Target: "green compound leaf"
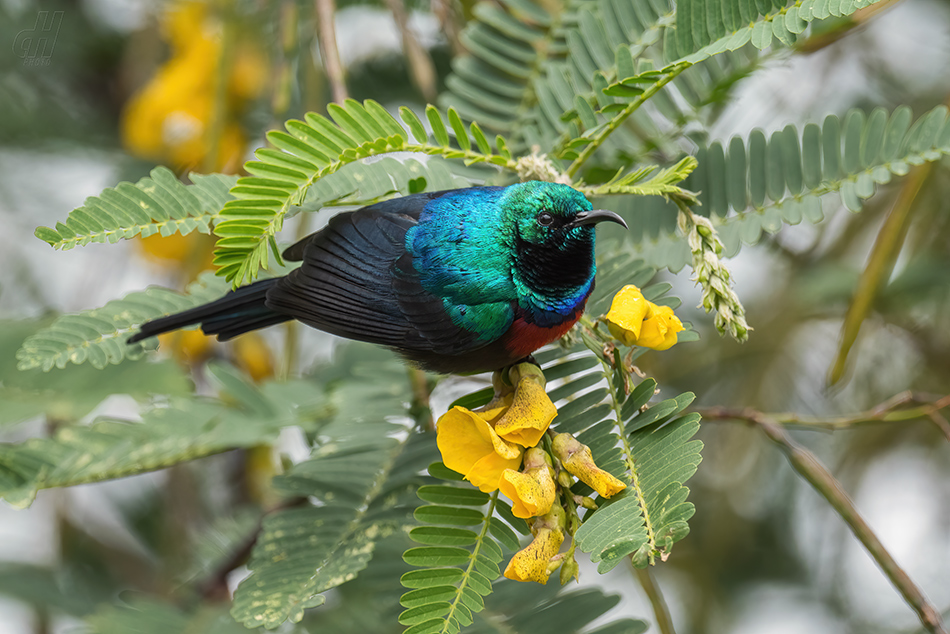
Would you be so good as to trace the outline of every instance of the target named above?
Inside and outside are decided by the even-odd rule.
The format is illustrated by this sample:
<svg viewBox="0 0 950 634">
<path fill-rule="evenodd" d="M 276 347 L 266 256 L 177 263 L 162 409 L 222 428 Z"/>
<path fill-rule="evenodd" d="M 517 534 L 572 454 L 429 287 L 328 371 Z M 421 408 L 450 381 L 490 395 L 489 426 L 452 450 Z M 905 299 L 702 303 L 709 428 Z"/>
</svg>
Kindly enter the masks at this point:
<svg viewBox="0 0 950 634">
<path fill-rule="evenodd" d="M 212 225 L 219 220 L 219 211 L 231 197 L 228 191 L 236 181 L 236 177 L 216 174 L 206 176 L 195 174 L 190 175 L 193 185 L 185 185 L 166 167 L 157 167 L 146 177 L 134 184 L 126 182 L 105 190 L 99 196 L 87 198 L 83 206 L 72 211 L 65 222 L 57 223 L 55 228 L 39 227 L 34 234 L 55 248 L 66 250 L 91 243 L 110 243 L 139 236 L 145 237 L 155 234 L 166 236 L 178 233 L 185 236 L 195 230 L 210 234 Z"/>
<path fill-rule="evenodd" d="M 875 4 L 882 0 L 848 0 L 844 2 L 824 2 L 812 0 L 799 0 L 789 7 L 786 2 L 749 2 L 745 0 L 681 0 L 677 5 L 677 19 L 671 47 L 668 53 L 671 59 L 678 56 L 689 62 L 697 62 L 717 54 L 738 49 L 750 41 L 758 49 L 764 49 L 778 42 L 787 46 L 793 45 L 810 22 L 834 16 L 839 18 L 850 15 L 859 9 Z"/>
<path fill-rule="evenodd" d="M 668 557 L 673 544 L 688 533 L 687 521 L 693 514 L 693 505 L 685 500 L 689 490 L 682 484 L 695 472 L 700 460 L 701 442 L 690 440 L 699 427 L 697 414 L 680 415 L 694 397 L 688 393 L 650 405 L 656 386 L 652 379 L 646 379 L 626 394 L 624 385 L 630 385 L 631 377 L 599 358 L 599 348 L 565 360 L 538 354 L 547 378 L 562 377 L 565 383 L 549 393 L 553 398 L 564 399 L 558 402 L 559 414 L 554 424 L 555 431 L 572 433 L 581 442 L 589 446 L 598 466 L 628 483 L 627 489 L 610 499 L 597 501 L 601 508 L 586 516 L 575 537 L 580 550 L 589 553 L 601 573 L 609 571 L 623 558 L 633 555 L 635 565 L 643 566 Z M 574 494 L 593 495 L 593 491 L 581 482 L 573 487 Z M 572 396 L 604 381 L 608 387 L 594 389 L 578 397 Z"/>
<path fill-rule="evenodd" d="M 165 407 L 154 407 L 143 412 L 141 422 L 104 419 L 90 426 L 70 426 L 61 428 L 53 437 L 32 439 L 16 445 L 0 444 L 0 498 L 17 507 L 29 506 L 39 489 L 70 486 L 113 479 L 160 469 L 182 462 L 241 447 L 249 447 L 275 440 L 283 427 L 297 424 L 313 431 L 328 413 L 326 400 L 321 390 L 315 390 L 312 382 L 302 380 L 283 384 L 270 383 L 258 388 L 240 378 L 226 401 L 204 398 L 175 398 Z M 241 395 L 246 401 L 251 394 L 258 405 L 256 412 L 235 404 Z"/>
<path fill-rule="evenodd" d="M 417 495 L 423 500 L 434 504 L 417 508 L 415 518 L 428 525 L 415 528 L 409 533 L 412 540 L 425 545 L 407 550 L 403 557 L 405 562 L 421 569 L 404 574 L 400 582 L 409 590 L 399 601 L 407 609 L 400 615 L 399 622 L 410 627 L 405 632 L 432 632 L 446 634 L 472 624 L 475 614 L 485 609 L 484 597 L 492 593 L 492 582 L 501 575 L 499 565 L 503 558 L 503 549 L 492 535 L 501 535 L 499 541 L 517 547 L 518 541 L 512 530 L 492 514 L 498 503 L 498 491 L 489 496 L 467 484 L 460 483 L 421 487 Z M 484 512 L 469 508 L 474 505 L 487 507 Z M 452 528 L 445 524 L 469 526 L 473 528 Z"/>
<path fill-rule="evenodd" d="M 251 575 L 239 585 L 234 596 L 232 616 L 247 627 L 275 628 L 285 621 L 299 622 L 307 609 L 324 604 L 323 592 L 353 579 L 370 563 L 378 543 L 411 522 L 410 511 L 416 503 L 413 493 L 423 481 L 418 474 L 433 457 L 431 436 L 408 432 L 398 423 L 389 422 L 394 412 L 405 411 L 401 396 L 406 389 L 404 372 L 394 361 L 373 367 L 373 382 L 356 376 L 334 390 L 334 401 L 342 408 L 334 422 L 320 431 L 326 441 L 317 447 L 310 459 L 293 467 L 288 473 L 275 479 L 275 486 L 286 495 L 317 498 L 320 505 L 283 509 L 266 518 L 249 563 Z"/>
<path fill-rule="evenodd" d="M 110 364 L 120 364 L 124 359 L 140 359 L 146 350 L 155 349 L 158 340 L 152 339 L 129 345 L 125 341 L 145 321 L 215 300 L 226 292 L 227 286 L 210 273 L 205 273 L 182 294 L 158 286 L 134 292 L 121 299 L 108 302 L 105 306 L 59 317 L 49 326 L 28 337 L 16 354 L 19 370 L 65 368 L 68 363 L 81 364 L 88 361 L 93 367 L 101 369 Z"/>
<path fill-rule="evenodd" d="M 743 244 L 756 244 L 764 233 L 775 233 L 785 226 L 824 220 L 823 200 L 836 197 L 851 212 L 861 211 L 864 200 L 874 195 L 878 187 L 906 174 L 913 166 L 936 161 L 950 153 L 950 123 L 947 106 L 940 105 L 912 122 L 911 110 L 904 105 L 890 113 L 879 107 L 866 116 L 860 110 L 852 110 L 842 119 L 830 114 L 821 125 L 807 124 L 801 131 L 791 125 L 767 138 L 760 130 L 754 130 L 746 140 L 735 136 L 725 148 L 719 141 L 697 151 L 698 168 L 681 184 L 686 189 L 698 192 L 701 205 L 695 211 L 710 217 L 725 247 L 725 256 L 735 255 Z M 677 271 L 690 261 L 689 249 L 676 234 L 676 208 L 656 197 L 634 201 L 641 222 L 629 232 L 638 252 L 649 264 Z"/>
</svg>

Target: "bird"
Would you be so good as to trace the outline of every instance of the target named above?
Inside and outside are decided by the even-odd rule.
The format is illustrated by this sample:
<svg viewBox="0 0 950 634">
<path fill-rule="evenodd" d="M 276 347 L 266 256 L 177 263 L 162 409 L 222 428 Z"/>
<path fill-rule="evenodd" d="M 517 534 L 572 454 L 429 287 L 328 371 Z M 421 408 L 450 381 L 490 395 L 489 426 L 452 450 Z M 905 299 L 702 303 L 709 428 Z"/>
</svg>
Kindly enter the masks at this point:
<svg viewBox="0 0 950 634">
<path fill-rule="evenodd" d="M 567 185 L 536 180 L 505 186 L 482 186 L 406 195 L 335 215 L 323 228 L 285 249 L 283 259 L 302 264 L 285 276 L 263 279 L 233 290 L 214 302 L 141 324 L 139 331 L 128 339 L 129 344 L 197 323 L 204 333 L 225 341 L 241 334 L 293 319 L 330 334 L 389 347 L 415 367 L 442 374 L 468 374 L 497 370 L 525 359 L 540 347 L 561 337 L 580 319 L 595 282 L 595 224 L 606 221 L 628 226 L 616 212 L 595 209 L 582 193 Z"/>
</svg>

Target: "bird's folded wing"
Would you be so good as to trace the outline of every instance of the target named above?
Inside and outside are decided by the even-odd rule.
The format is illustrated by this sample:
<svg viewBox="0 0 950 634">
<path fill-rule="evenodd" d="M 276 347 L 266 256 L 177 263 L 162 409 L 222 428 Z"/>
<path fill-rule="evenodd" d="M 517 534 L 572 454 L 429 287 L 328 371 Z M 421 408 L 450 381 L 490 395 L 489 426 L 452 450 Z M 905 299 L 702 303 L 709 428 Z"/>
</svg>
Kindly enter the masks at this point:
<svg viewBox="0 0 950 634">
<path fill-rule="evenodd" d="M 303 264 L 267 292 L 267 304 L 269 308 L 336 335 L 405 350 L 430 351 L 439 354 L 454 354 L 485 345 L 477 336 L 455 325 L 443 308 L 441 299 L 434 297 L 423 289 L 405 251 L 405 234 L 416 222 L 417 214 L 394 213 L 377 205 L 334 217 L 324 229 L 291 248 L 303 258 Z"/>
</svg>

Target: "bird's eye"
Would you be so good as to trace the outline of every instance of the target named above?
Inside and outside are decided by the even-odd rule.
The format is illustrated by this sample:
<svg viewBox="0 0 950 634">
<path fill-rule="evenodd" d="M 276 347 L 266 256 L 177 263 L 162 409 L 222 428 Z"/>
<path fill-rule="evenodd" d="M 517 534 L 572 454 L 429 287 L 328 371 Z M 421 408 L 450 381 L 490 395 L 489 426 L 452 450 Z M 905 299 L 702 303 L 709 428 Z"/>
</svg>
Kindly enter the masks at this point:
<svg viewBox="0 0 950 634">
<path fill-rule="evenodd" d="M 554 216 L 548 212 L 541 212 L 537 217 L 537 222 L 542 226 L 550 226 L 554 221 Z"/>
</svg>

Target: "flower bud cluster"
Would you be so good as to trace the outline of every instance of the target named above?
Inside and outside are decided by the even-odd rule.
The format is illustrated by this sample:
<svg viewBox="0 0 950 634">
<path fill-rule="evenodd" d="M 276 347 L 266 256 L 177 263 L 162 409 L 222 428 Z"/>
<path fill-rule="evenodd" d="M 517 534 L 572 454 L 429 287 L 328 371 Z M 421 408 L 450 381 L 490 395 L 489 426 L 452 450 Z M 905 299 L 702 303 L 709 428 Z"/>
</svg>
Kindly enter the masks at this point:
<svg viewBox="0 0 950 634">
<path fill-rule="evenodd" d="M 692 213 L 688 207 L 681 206 L 678 217 L 678 227 L 686 237 L 692 256 L 693 278 L 702 288 L 702 305 L 706 312 L 716 311 L 714 322 L 721 335 L 728 331 L 735 340 L 745 342 L 751 329 L 745 320 L 745 310 L 731 285 L 731 275 L 721 258 L 723 246 L 714 227 L 708 218 Z"/>
<path fill-rule="evenodd" d="M 531 154 L 520 157 L 516 162 L 515 169 L 521 182 L 536 180 L 571 185 L 570 177 L 560 172 L 546 154 L 540 153 L 540 146 L 533 146 Z"/>
<path fill-rule="evenodd" d="M 577 576 L 578 567 L 573 555 L 575 546 L 573 536 L 580 524 L 577 507 L 596 509 L 596 503 L 589 497 L 574 495 L 571 490 L 576 478 L 589 485 L 603 497 L 611 497 L 625 488 L 626 484 L 595 465 L 590 449 L 566 433 L 553 435 L 547 429 L 558 413 L 546 392 L 544 374 L 534 364 L 522 363 L 508 369 L 507 376 L 513 389 L 507 385 L 500 372 L 495 377 L 496 397 L 479 411 L 456 406 L 438 420 L 437 443 L 446 467 L 458 472 L 484 492 L 499 491 L 512 500 L 512 515 L 528 521 L 534 537 L 531 544 L 514 555 L 503 574 L 512 580 L 545 583 L 552 572 L 561 567 L 561 583 Z M 567 536 L 572 538 L 568 552 L 560 555 L 560 549 Z"/>
</svg>

